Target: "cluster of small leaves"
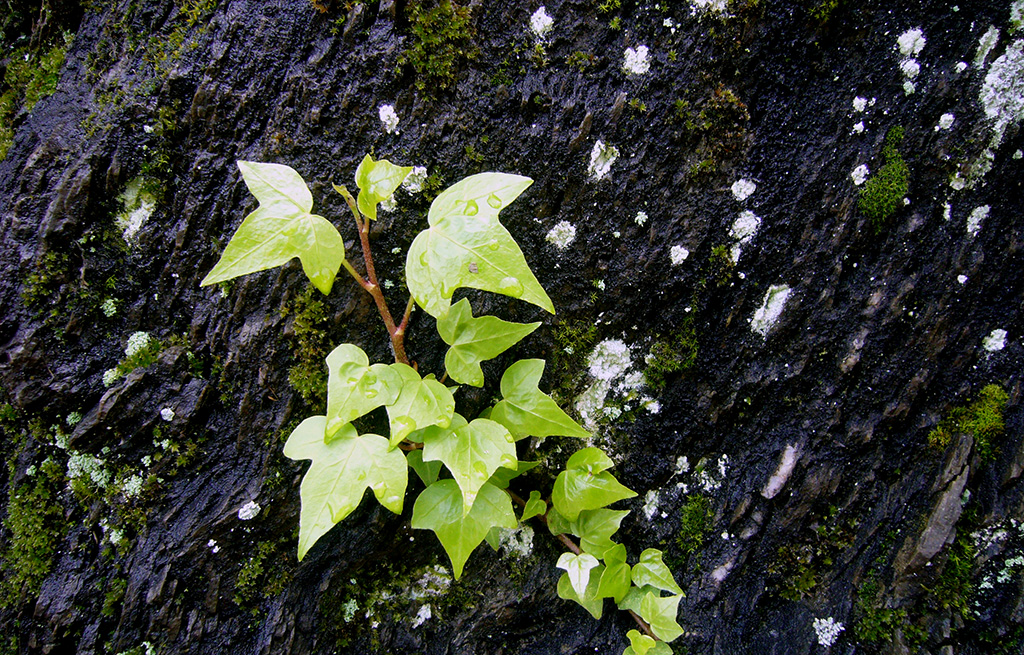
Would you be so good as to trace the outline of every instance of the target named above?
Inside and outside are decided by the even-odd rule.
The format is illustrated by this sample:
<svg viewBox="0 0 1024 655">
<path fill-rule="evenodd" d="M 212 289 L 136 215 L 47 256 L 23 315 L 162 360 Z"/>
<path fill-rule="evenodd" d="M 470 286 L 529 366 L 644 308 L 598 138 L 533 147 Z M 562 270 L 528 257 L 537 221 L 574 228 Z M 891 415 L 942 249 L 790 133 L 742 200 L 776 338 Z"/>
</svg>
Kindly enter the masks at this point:
<svg viewBox="0 0 1024 655">
<path fill-rule="evenodd" d="M 1009 396 L 1003 388 L 995 384 L 989 384 L 982 389 L 975 400 L 968 405 L 955 407 L 949 413 L 928 435 L 928 442 L 934 448 L 941 450 L 946 448 L 955 434 L 969 434 L 974 438 L 976 450 L 983 459 L 990 460 L 995 456 L 995 439 L 1005 431 L 1005 424 L 1003 415 Z"/>
<path fill-rule="evenodd" d="M 876 233 L 880 233 L 885 226 L 886 221 L 903 205 L 903 200 L 909 190 L 909 169 L 898 148 L 904 137 L 904 128 L 896 126 L 888 131 L 882 151 L 882 157 L 885 163 L 877 172 L 868 179 L 860 193 L 858 207 L 870 221 Z"/>
<path fill-rule="evenodd" d="M 475 57 L 476 49 L 472 42 L 470 8 L 459 6 L 447 0 L 443 0 L 428 8 L 429 3 L 415 3 L 410 10 L 410 20 L 414 43 L 399 57 L 399 65 L 411 64 L 417 73 L 416 85 L 418 89 L 446 89 L 454 83 L 460 62 Z"/>
<path fill-rule="evenodd" d="M 607 505 L 637 495 L 612 477 L 612 461 L 596 447 L 574 453 L 556 480 L 549 503 L 535 490 L 518 518 L 508 488 L 511 481 L 537 464 L 519 460 L 515 443 L 529 437 L 589 437 L 539 386 L 546 362 L 538 359 L 519 360 L 506 369 L 499 383 L 500 399 L 473 420 L 457 413 L 454 387 L 401 361 L 371 364 L 364 350 L 345 343 L 328 353 L 326 414 L 306 418 L 289 435 L 283 453 L 291 459 L 313 461 L 302 480 L 298 554 L 300 561 L 324 534 L 358 507 L 368 488 L 385 509 L 402 514 L 411 468 L 425 486 L 413 505 L 411 527 L 434 532 L 452 562 L 454 578 L 460 578 L 469 555 L 485 540 L 497 548 L 499 533 L 535 516 L 544 516 L 553 534 L 578 536 L 581 546 L 559 558 L 558 567 L 567 571 L 558 582 L 558 593 L 600 617 L 605 597 L 645 619 L 658 640 L 632 630 L 627 654 L 671 652 L 665 644 L 683 633 L 674 619 L 682 593 L 658 550 L 644 550 L 637 565 L 626 564 L 626 548 L 610 539 L 628 512 L 608 509 Z M 527 177 L 485 172 L 460 181 L 437 196 L 428 212 L 428 227 L 415 237 L 406 258 L 405 277 L 413 302 L 435 318 L 439 336 L 449 347 L 445 359 L 445 378 L 461 385 L 484 386 L 482 363 L 501 354 L 537 328 L 540 323 L 516 324 L 489 316 L 475 317 L 467 298 L 452 304 L 453 292 L 462 286 L 518 298 L 553 313 L 553 305 L 497 215 L 533 182 Z M 343 265 L 372 296 L 376 290 L 373 274 L 365 281 L 346 259 L 342 236 L 327 220 L 312 213 L 312 196 L 298 172 L 282 165 L 239 162 L 241 174 L 261 205 L 244 220 L 203 285 L 214 284 L 298 257 L 314 286 L 326 294 Z M 377 216 L 377 205 L 392 195 L 412 169 L 365 157 L 356 172 L 357 200 L 342 187 L 335 187 L 349 202 L 361 231 Z M 360 433 L 353 422 L 383 407 L 388 418 L 388 435 Z M 386 323 L 391 320 L 384 301 L 374 295 Z"/>
</svg>

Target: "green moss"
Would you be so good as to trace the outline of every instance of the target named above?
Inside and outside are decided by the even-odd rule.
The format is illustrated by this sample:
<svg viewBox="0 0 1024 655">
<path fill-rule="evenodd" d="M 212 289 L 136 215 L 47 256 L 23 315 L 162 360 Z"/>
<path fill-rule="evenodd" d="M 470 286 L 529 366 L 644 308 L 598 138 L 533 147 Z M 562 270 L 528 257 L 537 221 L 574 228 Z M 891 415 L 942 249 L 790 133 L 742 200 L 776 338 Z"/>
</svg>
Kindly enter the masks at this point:
<svg viewBox="0 0 1024 655">
<path fill-rule="evenodd" d="M 290 535 L 279 541 L 263 541 L 258 544 L 255 552 L 242 566 L 236 579 L 234 601 L 238 606 L 247 607 L 257 603 L 262 599 L 269 599 L 283 592 L 293 577 L 293 568 L 290 547 L 291 539 Z"/>
<path fill-rule="evenodd" d="M 597 327 L 593 322 L 585 320 L 566 320 L 558 324 L 554 329 L 552 335 L 558 347 L 550 359 L 552 372 L 558 388 L 558 395 L 563 398 L 570 398 L 574 395 L 586 369 L 586 360 L 596 341 L 597 335 Z"/>
<path fill-rule="evenodd" d="M 869 219 L 876 234 L 881 233 L 888 219 L 900 208 L 904 206 L 904 200 L 909 188 L 909 170 L 898 148 L 904 137 L 904 129 L 898 126 L 888 131 L 882 151 L 883 166 L 868 179 L 860 193 L 858 206 L 863 214 Z"/>
<path fill-rule="evenodd" d="M 104 600 L 101 612 L 102 616 L 110 618 L 116 616 L 123 600 L 127 587 L 127 581 L 123 578 L 114 578 L 108 582 L 104 596 Z"/>
<path fill-rule="evenodd" d="M 1006 429 L 1003 415 L 1008 399 L 1006 391 L 996 384 L 991 384 L 984 387 L 973 402 L 965 406 L 954 407 L 949 413 L 928 435 L 929 446 L 942 451 L 948 446 L 953 436 L 957 434 L 969 434 L 974 438 L 976 450 L 984 460 L 992 460 L 996 453 L 995 441 Z"/>
<path fill-rule="evenodd" d="M 596 56 L 590 53 L 585 53 L 581 51 L 575 51 L 566 58 L 566 65 L 577 70 L 583 74 L 596 65 Z"/>
<path fill-rule="evenodd" d="M 447 0 L 414 4 L 410 10 L 410 20 L 413 39 L 412 45 L 397 60 L 400 65 L 411 64 L 417 73 L 416 85 L 419 90 L 436 89 L 441 90 L 449 88 L 455 81 L 456 75 L 462 62 L 476 56 L 476 49 L 472 42 L 471 13 L 469 7 L 461 7 Z"/>
<path fill-rule="evenodd" d="M 11 536 L 3 557 L 4 580 L 0 586 L 0 607 L 11 607 L 26 598 L 37 594 L 42 583 L 51 570 L 58 546 L 66 529 L 63 509 L 58 500 L 58 494 L 64 479 L 62 468 L 52 460 L 46 460 L 28 480 L 17 486 L 11 485 L 8 495 L 7 514 L 3 522 Z"/>
<path fill-rule="evenodd" d="M 747 126 L 750 119 L 747 107 L 732 90 L 719 84 L 709 96 L 693 104 L 689 100 L 679 99 L 675 101 L 671 120 L 683 126 L 682 137 L 693 147 L 694 157 L 689 168 L 691 177 L 707 176 L 719 173 L 728 159 L 738 153 L 744 146 L 747 136 Z"/>
<path fill-rule="evenodd" d="M 703 546 L 706 538 L 712 527 L 713 513 L 710 498 L 700 494 L 690 494 L 680 513 L 680 527 L 677 536 L 677 545 L 685 554 L 690 555 L 700 550 Z"/>
<path fill-rule="evenodd" d="M 824 25 L 828 23 L 837 9 L 841 6 L 843 0 L 820 0 L 818 3 L 809 9 L 809 16 L 820 25 Z"/>
<path fill-rule="evenodd" d="M 330 352 L 331 346 L 328 336 L 329 318 L 327 309 L 315 287 L 309 285 L 304 292 L 285 305 L 281 315 L 294 315 L 292 326 L 295 364 L 290 368 L 288 377 L 290 385 L 310 406 L 321 407 L 326 406 L 327 374 L 325 359 Z"/>
<path fill-rule="evenodd" d="M 906 609 L 896 609 L 884 607 L 883 591 L 876 576 L 871 576 L 859 587 L 856 603 L 856 609 L 859 617 L 854 625 L 853 632 L 858 641 L 875 643 L 882 642 L 891 643 L 897 631 L 901 629 L 908 624 L 907 613 Z"/>
<path fill-rule="evenodd" d="M 769 566 L 769 573 L 779 578 L 778 583 L 779 594 L 784 598 L 796 601 L 810 595 L 818 583 L 819 576 L 833 566 L 835 558 L 852 546 L 856 533 L 857 522 L 851 517 L 842 518 L 838 509 L 832 506 L 812 525 L 812 531 L 806 536 L 785 544 L 778 549 L 776 561 Z"/>
<path fill-rule="evenodd" d="M 699 351 L 696 330 L 691 312 L 685 316 L 679 327 L 679 331 L 667 340 L 656 342 L 651 348 L 650 353 L 645 361 L 647 366 L 644 372 L 645 383 L 652 388 L 659 390 L 664 388 L 668 379 L 673 375 L 689 370 L 695 364 Z"/>
<path fill-rule="evenodd" d="M 597 7 L 599 13 L 610 13 L 618 10 L 621 8 L 622 0 L 602 0 Z"/>
<path fill-rule="evenodd" d="M 50 95 L 55 91 L 67 48 L 73 40 L 73 35 L 65 33 L 60 41 L 46 49 L 36 51 L 26 46 L 18 49 L 10 54 L 3 81 L 3 91 L 0 95 L 0 159 L 4 158 L 13 142 L 13 121 L 20 111 L 31 112 L 38 101 Z"/>
</svg>

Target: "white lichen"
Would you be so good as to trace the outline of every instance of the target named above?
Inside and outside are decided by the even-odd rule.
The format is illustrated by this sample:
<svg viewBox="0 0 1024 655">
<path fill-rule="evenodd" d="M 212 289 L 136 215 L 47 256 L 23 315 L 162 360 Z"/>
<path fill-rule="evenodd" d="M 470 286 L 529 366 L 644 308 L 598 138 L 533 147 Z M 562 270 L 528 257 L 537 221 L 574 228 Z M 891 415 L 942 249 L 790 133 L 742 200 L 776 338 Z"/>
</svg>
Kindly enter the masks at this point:
<svg viewBox="0 0 1024 655">
<path fill-rule="evenodd" d="M 83 417 L 81 413 L 76 411 L 73 411 L 66 416 L 65 421 L 67 425 L 72 427 L 81 421 Z"/>
<path fill-rule="evenodd" d="M 623 69 L 627 74 L 636 75 L 644 74 L 648 72 L 650 67 L 649 51 L 646 45 L 639 45 L 636 49 L 630 48 L 626 48 L 624 55 Z"/>
<path fill-rule="evenodd" d="M 144 180 L 141 176 L 131 180 L 119 198 L 123 209 L 115 218 L 116 225 L 121 229 L 124 240 L 130 244 L 134 244 L 138 232 L 155 211 L 157 198 L 149 191 L 144 189 Z"/>
<path fill-rule="evenodd" d="M 175 413 L 173 409 L 169 407 L 164 407 L 166 408 L 161 409 L 160 414 L 161 419 L 167 422 L 172 422 L 175 416 Z"/>
<path fill-rule="evenodd" d="M 125 498 L 130 499 L 138 497 L 140 495 L 144 481 L 141 475 L 133 474 L 125 480 L 122 486 L 122 492 Z"/>
<path fill-rule="evenodd" d="M 950 129 L 953 124 L 955 120 L 955 116 L 950 113 L 945 113 L 940 117 L 939 121 L 935 127 L 935 131 L 944 130 Z"/>
<path fill-rule="evenodd" d="M 791 293 L 791 287 L 784 285 L 773 285 L 767 290 L 761 306 L 757 309 L 751 321 L 751 329 L 765 337 L 778 320 Z"/>
<path fill-rule="evenodd" d="M 390 134 L 397 132 L 397 127 L 399 122 L 399 118 L 393 105 L 388 104 L 380 105 L 378 112 L 379 118 L 386 132 Z"/>
<path fill-rule="evenodd" d="M 1024 120 L 1024 40 L 1017 40 L 1008 47 L 1004 53 L 993 62 L 989 69 L 980 93 L 980 100 L 986 115 L 993 123 L 993 134 L 989 148 L 995 148 L 1000 145 L 1007 128 Z"/>
<path fill-rule="evenodd" d="M 546 236 L 546 240 L 560 250 L 564 249 L 573 242 L 576 236 L 576 227 L 567 221 L 563 220 L 553 226 Z"/>
<path fill-rule="evenodd" d="M 675 245 L 671 247 L 670 254 L 670 259 L 673 266 L 677 266 L 683 263 L 688 257 L 690 253 L 688 249 L 680 245 Z"/>
<path fill-rule="evenodd" d="M 1024 0 L 1016 0 L 1010 5 L 1009 28 L 1009 33 L 1014 34 L 1024 27 Z"/>
<path fill-rule="evenodd" d="M 378 206 L 380 210 L 384 211 L 389 213 L 394 211 L 397 207 L 397 200 L 394 194 L 392 194 L 380 202 Z"/>
<path fill-rule="evenodd" d="M 698 12 L 703 13 L 715 13 L 722 14 L 726 12 L 728 7 L 728 3 L 727 0 L 691 0 L 692 8 L 692 12 L 695 16 Z"/>
<path fill-rule="evenodd" d="M 643 227 L 648 220 L 648 216 L 646 212 L 642 211 L 638 211 L 633 221 L 639 226 Z"/>
<path fill-rule="evenodd" d="M 412 171 L 406 177 L 401 186 L 410 193 L 421 193 L 424 184 L 428 178 L 428 172 L 425 166 L 414 166 Z"/>
<path fill-rule="evenodd" d="M 973 63 L 976 68 L 982 68 L 989 55 L 998 43 L 1000 36 L 999 30 L 995 26 L 990 26 L 988 30 L 980 37 L 977 51 Z"/>
<path fill-rule="evenodd" d="M 1003 329 L 994 329 L 989 335 L 985 337 L 982 343 L 982 347 L 987 351 L 991 353 L 1000 351 L 1004 349 L 1006 344 L 1007 331 Z"/>
<path fill-rule="evenodd" d="M 816 634 L 819 645 L 828 648 L 832 646 L 838 638 L 839 635 L 845 628 L 842 623 L 835 621 L 833 617 L 828 617 L 823 619 L 815 618 L 813 622 L 813 628 Z"/>
<path fill-rule="evenodd" d="M 739 214 L 732 226 L 729 233 L 732 238 L 738 240 L 742 245 L 750 242 L 759 230 L 761 223 L 761 219 L 748 209 Z"/>
<path fill-rule="evenodd" d="M 850 176 L 855 186 L 859 186 L 863 184 L 870 174 L 869 168 L 865 164 L 861 164 L 854 169 L 851 173 Z"/>
<path fill-rule="evenodd" d="M 547 14 L 545 6 L 540 6 L 530 19 L 530 29 L 536 38 L 544 40 L 553 28 L 553 20 L 551 16 Z"/>
<path fill-rule="evenodd" d="M 975 208 L 968 216 L 966 224 L 966 230 L 969 236 L 973 238 L 979 233 L 982 222 L 989 216 L 990 210 L 990 206 L 984 205 Z"/>
<path fill-rule="evenodd" d="M 530 556 L 533 550 L 534 532 L 530 525 L 522 524 L 517 528 L 513 529 L 499 528 L 499 545 L 506 554 L 522 559 Z"/>
<path fill-rule="evenodd" d="M 245 521 L 253 519 L 258 515 L 262 508 L 256 501 L 249 501 L 238 510 L 237 514 L 239 519 Z"/>
<path fill-rule="evenodd" d="M 961 274 L 957 276 L 957 280 L 959 284 L 964 285 L 968 281 L 968 277 L 965 275 Z"/>
<path fill-rule="evenodd" d="M 926 40 L 920 28 L 915 28 L 905 32 L 898 37 L 896 46 L 904 57 L 912 57 L 918 55 L 924 47 Z"/>
<path fill-rule="evenodd" d="M 594 349 L 588 359 L 588 366 L 590 374 L 599 380 L 609 382 L 623 375 L 632 365 L 632 361 L 630 349 L 622 340 L 610 339 L 601 342 Z"/>
<path fill-rule="evenodd" d="M 856 134 L 860 134 L 864 132 L 865 126 L 863 121 L 859 121 L 858 123 L 854 124 L 851 130 L 851 133 Z"/>
<path fill-rule="evenodd" d="M 103 313 L 106 317 L 110 318 L 116 315 L 117 311 L 117 300 L 113 298 L 106 298 L 102 303 L 100 308 Z"/>
<path fill-rule="evenodd" d="M 105 387 L 108 387 L 114 384 L 120 377 L 119 371 L 115 368 L 105 370 L 102 377 L 102 382 Z"/>
<path fill-rule="evenodd" d="M 603 141 L 598 140 L 592 149 L 589 167 L 589 174 L 597 180 L 605 178 L 610 172 L 612 165 L 619 156 L 619 150 L 613 146 L 606 145 Z"/>
<path fill-rule="evenodd" d="M 733 183 L 731 190 L 736 200 L 742 202 L 752 195 L 756 189 L 756 183 L 750 180 L 743 178 Z"/>
<path fill-rule="evenodd" d="M 920 65 L 915 59 L 905 59 L 900 64 L 900 69 L 904 77 L 911 80 L 916 78 L 920 72 Z"/>
<path fill-rule="evenodd" d="M 103 460 L 90 455 L 76 452 L 70 452 L 67 466 L 66 475 L 69 479 L 88 478 L 97 488 L 104 489 L 109 485 L 112 478 L 111 472 L 106 468 Z"/>
<path fill-rule="evenodd" d="M 136 331 L 129 336 L 125 350 L 126 357 L 132 357 L 144 350 L 150 345 L 151 337 L 147 332 L 141 331 Z"/>
<path fill-rule="evenodd" d="M 660 500 L 660 495 L 658 490 L 649 490 L 645 496 L 644 504 L 642 510 L 648 520 L 652 519 L 658 511 L 658 508 Z"/>
<path fill-rule="evenodd" d="M 417 615 L 412 624 L 413 629 L 420 626 L 432 617 L 432 612 L 431 605 L 428 603 L 420 607 L 417 613 Z"/>
<path fill-rule="evenodd" d="M 903 85 L 904 93 L 908 96 L 914 94 L 916 91 L 916 87 L 914 83 L 910 81 L 905 81 Z"/>
<path fill-rule="evenodd" d="M 867 106 L 867 99 L 864 97 L 858 96 L 853 99 L 853 107 L 854 111 L 859 113 L 864 112 Z"/>
</svg>

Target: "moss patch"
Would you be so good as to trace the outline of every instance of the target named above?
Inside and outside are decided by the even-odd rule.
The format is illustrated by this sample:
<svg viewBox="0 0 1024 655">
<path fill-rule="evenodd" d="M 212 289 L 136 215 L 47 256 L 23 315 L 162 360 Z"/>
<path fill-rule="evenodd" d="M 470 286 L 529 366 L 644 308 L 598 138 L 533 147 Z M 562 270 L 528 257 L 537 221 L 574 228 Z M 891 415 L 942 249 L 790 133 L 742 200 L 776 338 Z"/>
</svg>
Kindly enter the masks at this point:
<svg viewBox="0 0 1024 655">
<path fill-rule="evenodd" d="M 868 179 L 860 193 L 858 205 L 860 209 L 869 220 L 876 234 L 881 232 L 889 218 L 904 205 L 903 201 L 909 189 L 909 169 L 898 148 L 904 137 L 904 129 L 898 126 L 888 131 L 882 151 L 883 166 L 872 176 Z"/>
<path fill-rule="evenodd" d="M 475 57 L 476 49 L 472 42 L 473 32 L 470 20 L 470 8 L 456 5 L 448 0 L 434 3 L 428 2 L 414 4 L 409 12 L 413 39 L 412 45 L 398 58 L 399 65 L 411 64 L 417 73 L 416 86 L 419 90 L 433 89 L 447 89 L 454 83 L 459 67 L 463 61 Z"/>
<path fill-rule="evenodd" d="M 976 399 L 969 405 L 954 407 L 949 413 L 928 435 L 928 443 L 933 448 L 944 451 L 955 434 L 969 434 L 974 438 L 977 451 L 984 460 L 993 460 L 996 452 L 995 439 L 1004 433 L 1005 427 L 1003 414 L 1008 400 L 1008 394 L 999 385 L 991 384 L 983 388 Z"/>
<path fill-rule="evenodd" d="M 2 94 L 0 94 L 0 159 L 4 158 L 13 142 L 13 121 L 20 111 L 31 112 L 38 101 L 50 95 L 55 91 L 59 78 L 60 70 L 64 62 L 66 50 L 73 39 L 73 34 L 65 33 L 58 43 L 37 52 L 27 47 L 20 48 L 11 53 L 3 80 Z"/>
<path fill-rule="evenodd" d="M 314 286 L 309 285 L 303 293 L 295 298 L 282 309 L 282 316 L 294 315 L 292 326 L 295 364 L 289 369 L 288 379 L 291 386 L 312 407 L 326 407 L 327 383 L 328 379 L 325 358 L 329 354 L 331 347 L 327 332 L 329 321 L 327 309 Z"/>
</svg>

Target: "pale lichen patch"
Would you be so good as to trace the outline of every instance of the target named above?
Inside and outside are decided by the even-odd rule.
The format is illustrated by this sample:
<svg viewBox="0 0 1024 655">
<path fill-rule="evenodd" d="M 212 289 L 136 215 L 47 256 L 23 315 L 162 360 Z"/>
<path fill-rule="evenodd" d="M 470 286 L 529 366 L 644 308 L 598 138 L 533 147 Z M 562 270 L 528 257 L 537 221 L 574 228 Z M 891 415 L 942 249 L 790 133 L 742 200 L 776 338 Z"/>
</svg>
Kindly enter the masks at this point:
<svg viewBox="0 0 1024 655">
<path fill-rule="evenodd" d="M 673 245 L 670 251 L 670 258 L 673 266 L 677 266 L 683 263 L 688 257 L 690 253 L 688 249 L 681 245 Z"/>
<path fill-rule="evenodd" d="M 575 240 L 576 234 L 576 230 L 575 226 L 568 222 L 563 220 L 553 226 L 546 236 L 546 240 L 560 250 L 563 250 Z"/>
<path fill-rule="evenodd" d="M 736 200 L 742 202 L 752 195 L 756 189 L 756 183 L 748 179 L 743 178 L 733 183 L 731 190 Z"/>
<path fill-rule="evenodd" d="M 606 177 L 610 172 L 612 166 L 619 156 L 619 150 L 613 146 L 606 145 L 603 141 L 598 140 L 592 149 L 589 167 L 589 172 L 596 180 L 600 180 Z"/>
<path fill-rule="evenodd" d="M 1006 344 L 1007 331 L 1003 329 L 994 329 L 990 334 L 985 337 L 982 343 L 982 347 L 987 351 L 991 353 L 1000 351 L 1004 349 Z"/>
<path fill-rule="evenodd" d="M 751 321 L 751 329 L 765 337 L 778 320 L 792 291 L 788 285 L 773 285 L 767 290 L 761 306 L 757 309 Z"/>
<path fill-rule="evenodd" d="M 973 238 L 979 233 L 982 223 L 988 216 L 990 212 L 990 207 L 987 205 L 983 205 L 975 208 L 969 215 L 967 219 L 966 228 L 968 235 Z"/>
</svg>

